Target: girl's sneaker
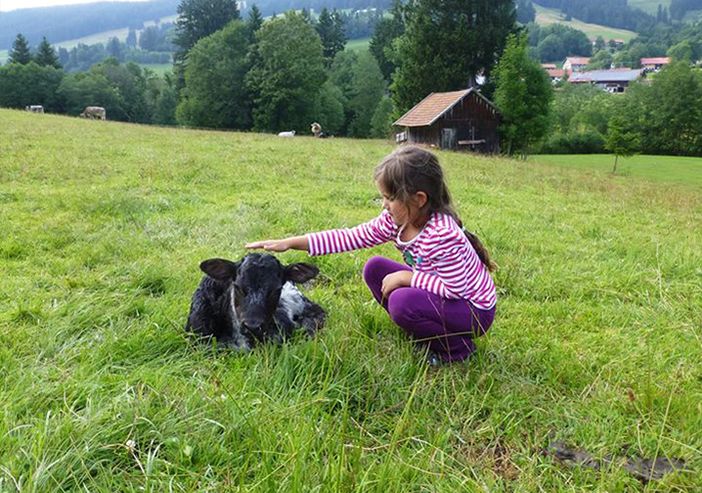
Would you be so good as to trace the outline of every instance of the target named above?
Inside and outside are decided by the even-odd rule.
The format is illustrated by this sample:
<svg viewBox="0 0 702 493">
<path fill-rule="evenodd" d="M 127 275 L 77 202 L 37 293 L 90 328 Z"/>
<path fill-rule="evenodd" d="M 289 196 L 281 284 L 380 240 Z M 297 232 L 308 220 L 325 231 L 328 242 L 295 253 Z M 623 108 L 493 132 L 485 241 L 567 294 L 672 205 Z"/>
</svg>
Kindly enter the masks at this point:
<svg viewBox="0 0 702 493">
<path fill-rule="evenodd" d="M 427 353 L 426 358 L 426 362 L 429 366 L 433 367 L 437 367 L 442 365 L 443 363 L 442 359 L 434 352 L 430 350 Z"/>
</svg>

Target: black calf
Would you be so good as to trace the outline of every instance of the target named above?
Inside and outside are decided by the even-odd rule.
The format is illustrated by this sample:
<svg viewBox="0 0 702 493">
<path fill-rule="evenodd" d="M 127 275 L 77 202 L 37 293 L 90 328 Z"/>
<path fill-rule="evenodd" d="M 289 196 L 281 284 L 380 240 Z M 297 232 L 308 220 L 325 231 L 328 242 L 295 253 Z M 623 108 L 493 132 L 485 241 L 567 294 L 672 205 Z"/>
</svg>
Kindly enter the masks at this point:
<svg viewBox="0 0 702 493">
<path fill-rule="evenodd" d="M 284 266 L 270 254 L 249 254 L 237 263 L 223 259 L 210 259 L 202 262 L 199 267 L 206 274 L 193 296 L 186 329 L 204 337 L 215 337 L 220 344 L 248 351 L 258 342 L 272 341 L 279 343 L 288 338 L 297 327 L 303 327 L 311 337 L 324 325 L 325 313 L 321 307 L 305 297 L 293 284 L 307 281 L 317 276 L 319 270 L 311 264 L 299 263 Z"/>
</svg>

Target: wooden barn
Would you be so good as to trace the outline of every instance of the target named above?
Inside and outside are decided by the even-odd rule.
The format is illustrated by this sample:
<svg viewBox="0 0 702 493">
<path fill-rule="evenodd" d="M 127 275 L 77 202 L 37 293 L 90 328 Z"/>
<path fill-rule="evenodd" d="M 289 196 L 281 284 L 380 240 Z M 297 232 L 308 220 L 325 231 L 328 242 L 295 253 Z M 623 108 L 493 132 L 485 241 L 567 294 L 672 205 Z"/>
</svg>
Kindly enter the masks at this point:
<svg viewBox="0 0 702 493">
<path fill-rule="evenodd" d="M 442 149 L 461 150 L 472 150 L 487 153 L 499 153 L 498 125 L 501 117 L 495 105 L 483 96 L 473 87 L 465 90 L 441 93 L 432 93 L 421 101 L 394 123 L 394 125 L 405 129 L 395 137 L 398 142 L 432 145 Z"/>
</svg>

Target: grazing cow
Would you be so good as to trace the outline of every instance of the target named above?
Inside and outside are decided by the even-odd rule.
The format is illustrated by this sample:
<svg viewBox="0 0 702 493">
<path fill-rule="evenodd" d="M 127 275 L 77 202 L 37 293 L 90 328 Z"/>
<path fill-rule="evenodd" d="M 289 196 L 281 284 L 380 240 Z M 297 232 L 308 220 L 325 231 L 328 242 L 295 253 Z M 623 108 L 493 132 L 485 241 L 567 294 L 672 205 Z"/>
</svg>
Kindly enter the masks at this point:
<svg viewBox="0 0 702 493">
<path fill-rule="evenodd" d="M 281 137 L 294 137 L 296 132 L 293 130 L 291 131 L 287 131 L 278 133 L 278 136 Z"/>
<path fill-rule="evenodd" d="M 315 266 L 303 262 L 284 266 L 271 254 L 247 254 L 239 263 L 217 258 L 203 261 L 199 267 L 206 275 L 201 281 L 192 298 L 186 329 L 206 338 L 213 338 L 226 347 L 247 351 L 260 342 L 270 341 L 281 343 L 289 337 L 297 327 L 303 327 L 309 336 L 313 336 L 324 324 L 326 313 L 320 306 L 306 298 L 293 284 L 307 281 L 315 277 L 319 271 Z"/>
<path fill-rule="evenodd" d="M 102 120 L 106 120 L 106 111 L 104 107 L 94 106 L 87 106 L 84 110 L 80 115 L 81 118 L 96 119 Z"/>
<path fill-rule="evenodd" d="M 44 107 L 41 105 L 30 105 L 25 107 L 25 110 L 29 112 L 38 113 L 44 113 Z"/>
</svg>

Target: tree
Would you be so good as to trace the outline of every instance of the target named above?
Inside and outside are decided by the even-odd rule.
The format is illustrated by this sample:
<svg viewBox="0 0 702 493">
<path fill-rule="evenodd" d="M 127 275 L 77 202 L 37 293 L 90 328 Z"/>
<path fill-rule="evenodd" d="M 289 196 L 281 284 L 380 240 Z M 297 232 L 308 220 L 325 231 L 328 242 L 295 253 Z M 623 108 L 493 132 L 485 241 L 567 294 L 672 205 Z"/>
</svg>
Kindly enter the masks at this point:
<svg viewBox="0 0 702 493">
<path fill-rule="evenodd" d="M 516 152 L 525 154 L 533 144 L 539 141 L 547 132 L 549 120 L 549 108 L 553 93 L 550 81 L 547 75 L 537 62 L 529 58 L 527 51 L 526 37 L 511 35 L 507 39 L 507 46 L 495 69 L 497 83 L 495 95 L 495 101 L 502 114 L 501 134 L 506 145 L 506 153 L 511 155 Z"/>
<path fill-rule="evenodd" d="M 370 53 L 366 51 L 359 54 L 352 81 L 352 95 L 349 102 L 349 106 L 354 115 L 350 125 L 350 134 L 355 137 L 368 137 L 371 132 L 371 120 L 374 112 L 386 91 L 386 84 L 375 60 Z"/>
<path fill-rule="evenodd" d="M 174 42 L 180 49 L 181 55 L 188 52 L 199 40 L 221 29 L 232 21 L 240 18 L 240 14 L 235 0 L 182 0 L 177 8 L 178 18 L 176 22 L 176 33 Z"/>
<path fill-rule="evenodd" d="M 61 64 L 55 50 L 54 49 L 45 37 L 43 37 L 41 42 L 38 47 L 35 55 L 34 60 L 38 65 L 43 66 L 50 66 L 56 68 L 62 68 Z"/>
<path fill-rule="evenodd" d="M 178 18 L 176 22 L 175 35 L 173 43 L 179 48 L 174 55 L 174 72 L 176 76 L 176 88 L 179 92 L 183 85 L 187 53 L 199 40 L 221 29 L 230 22 L 240 18 L 240 13 L 238 9 L 236 0 L 182 0 L 177 9 Z"/>
<path fill-rule="evenodd" d="M 393 120 L 392 116 L 393 114 L 393 106 L 391 98 L 387 96 L 383 96 L 376 108 L 371 119 L 371 137 L 380 138 L 386 138 L 391 131 Z"/>
<path fill-rule="evenodd" d="M 265 131 L 295 130 L 299 132 L 308 132 L 310 123 L 316 120 L 314 109 L 314 103 L 326 78 L 321 40 L 313 27 L 304 20 L 301 15 L 294 12 L 288 12 L 283 16 L 266 22 L 256 34 L 258 59 L 247 75 L 247 84 L 253 94 L 254 106 L 254 129 Z"/>
<path fill-rule="evenodd" d="M 158 45 L 159 45 L 161 36 L 158 27 L 154 26 L 147 26 L 141 33 L 139 37 L 139 46 L 142 50 L 149 51 L 158 51 Z"/>
<path fill-rule="evenodd" d="M 676 44 L 669 49 L 667 53 L 674 61 L 683 61 L 689 63 L 693 60 L 694 54 L 694 49 L 690 41 L 686 39 Z"/>
<path fill-rule="evenodd" d="M 11 50 L 9 54 L 8 62 L 11 63 L 23 64 L 24 65 L 29 63 L 32 59 L 31 53 L 27 39 L 20 33 L 17 36 L 14 42 Z"/>
<path fill-rule="evenodd" d="M 123 61 L 123 52 L 121 43 L 117 37 L 111 37 L 108 41 L 106 46 L 106 50 L 109 56 L 114 58 L 119 61 Z"/>
<path fill-rule="evenodd" d="M 345 123 L 345 116 L 344 107 L 345 99 L 340 89 L 329 80 L 327 80 L 320 89 L 315 105 L 315 112 L 314 110 L 315 121 L 321 124 L 324 132 L 335 134 L 339 133 L 342 129 Z"/>
<path fill-rule="evenodd" d="M 394 60 L 396 57 L 393 52 L 394 41 L 402 35 L 405 29 L 402 9 L 402 5 L 399 0 L 395 0 L 391 13 L 391 18 L 384 17 L 377 23 L 371 40 L 369 44 L 369 51 L 373 54 L 384 77 L 386 82 L 390 83 L 392 79 L 392 75 L 396 67 Z"/>
<path fill-rule="evenodd" d="M 336 54 L 344 49 L 346 39 L 343 28 L 343 24 L 340 17 L 336 11 L 331 13 L 324 7 L 321 12 L 315 28 L 321 40 L 323 48 L 323 53 L 325 60 L 326 67 L 330 65 Z"/>
<path fill-rule="evenodd" d="M 233 21 L 223 29 L 201 40 L 190 50 L 188 65 L 185 72 L 185 87 L 181 94 L 182 98 L 177 110 L 178 122 L 188 125 L 215 128 L 249 129 L 252 123 L 251 110 L 251 98 L 245 86 L 245 77 L 249 69 L 249 64 L 246 57 L 249 46 L 248 29 L 244 21 Z"/>
<path fill-rule="evenodd" d="M 639 137 L 622 115 L 615 115 L 609 121 L 605 144 L 606 149 L 615 154 L 614 166 L 612 172 L 616 174 L 618 158 L 631 156 L 637 152 L 639 148 Z"/>
<path fill-rule="evenodd" d="M 255 34 L 261 27 L 263 23 L 263 18 L 261 12 L 257 6 L 253 4 L 249 12 L 247 24 L 249 35 L 249 41 L 251 44 L 255 42 Z"/>
<path fill-rule="evenodd" d="M 395 62 L 400 64 L 393 75 L 392 96 L 398 112 L 404 112 L 432 92 L 449 91 L 467 87 L 479 75 L 488 76 L 504 47 L 506 36 L 516 28 L 513 0 L 477 0 L 469 2 L 462 0 L 417 0 L 408 4 L 406 8 L 406 31 L 397 41 L 397 56 Z"/>
<path fill-rule="evenodd" d="M 58 112 L 63 109 L 61 98 L 57 96 L 57 91 L 64 75 L 63 71 L 52 66 L 41 66 L 32 61 L 26 64 L 10 63 L 0 68 L 0 107 L 23 108 L 28 105 L 43 105 L 47 111 Z"/>
<path fill-rule="evenodd" d="M 534 6 L 530 0 L 519 0 L 516 2 L 517 12 L 517 21 L 522 24 L 527 24 L 534 21 L 536 13 Z"/>
<path fill-rule="evenodd" d="M 125 42 L 128 48 L 136 48 L 137 44 L 137 36 L 136 32 L 134 28 L 130 27 Z"/>
</svg>

